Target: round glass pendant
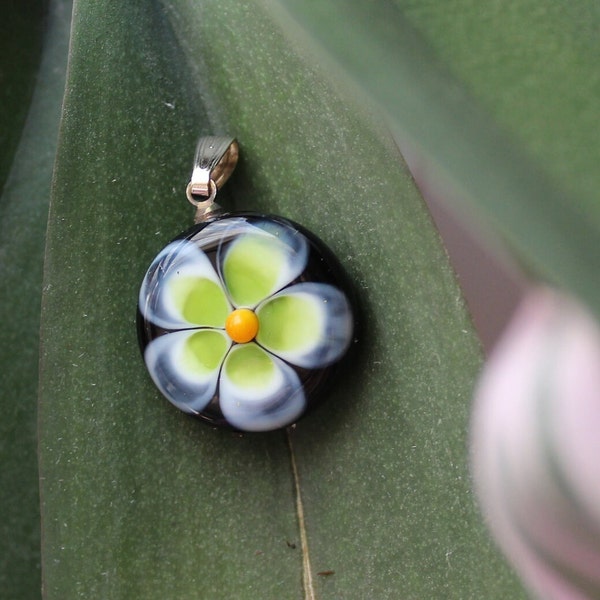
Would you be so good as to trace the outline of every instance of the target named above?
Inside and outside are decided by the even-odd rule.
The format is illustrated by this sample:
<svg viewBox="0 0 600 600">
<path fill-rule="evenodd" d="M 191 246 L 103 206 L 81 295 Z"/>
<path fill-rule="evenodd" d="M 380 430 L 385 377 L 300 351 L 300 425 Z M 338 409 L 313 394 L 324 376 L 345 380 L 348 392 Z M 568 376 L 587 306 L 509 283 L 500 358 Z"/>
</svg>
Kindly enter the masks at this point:
<svg viewBox="0 0 600 600">
<path fill-rule="evenodd" d="M 245 431 L 268 431 L 292 424 L 319 402 L 353 339 L 354 318 L 347 283 L 339 262 L 323 242 L 303 227 L 282 217 L 245 213 L 210 216 L 170 243 L 158 254 L 148 270 L 141 286 L 138 309 L 138 335 L 145 363 L 154 382 L 165 397 L 180 409 L 213 424 Z"/>
</svg>

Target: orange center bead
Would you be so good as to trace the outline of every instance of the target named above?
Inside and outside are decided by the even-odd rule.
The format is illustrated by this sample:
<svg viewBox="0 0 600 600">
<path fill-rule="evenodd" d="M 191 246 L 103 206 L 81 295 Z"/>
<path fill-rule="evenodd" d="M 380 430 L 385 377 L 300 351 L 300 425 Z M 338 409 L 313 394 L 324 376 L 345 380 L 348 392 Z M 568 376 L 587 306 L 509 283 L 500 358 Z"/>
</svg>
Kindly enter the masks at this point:
<svg viewBox="0 0 600 600">
<path fill-rule="evenodd" d="M 259 326 L 259 321 L 255 313 L 251 309 L 242 308 L 237 309 L 230 313 L 226 320 L 225 327 L 227 333 L 234 342 L 241 343 L 245 343 L 249 342 L 255 338 L 258 332 Z"/>
</svg>

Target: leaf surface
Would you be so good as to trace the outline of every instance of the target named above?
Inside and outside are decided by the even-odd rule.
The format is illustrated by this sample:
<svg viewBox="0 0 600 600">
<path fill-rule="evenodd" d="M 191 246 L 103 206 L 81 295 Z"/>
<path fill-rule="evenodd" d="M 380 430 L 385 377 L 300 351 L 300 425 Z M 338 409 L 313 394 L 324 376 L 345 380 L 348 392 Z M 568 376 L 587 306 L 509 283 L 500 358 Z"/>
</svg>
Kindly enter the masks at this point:
<svg viewBox="0 0 600 600">
<path fill-rule="evenodd" d="M 49 227 L 43 331 L 40 456 L 43 479 L 44 573 L 47 598 L 310 598 L 303 580 L 305 533 L 316 597 L 480 597 L 491 592 L 518 598 L 520 587 L 490 544 L 474 507 L 467 470 L 465 433 L 472 382 L 479 365 L 480 352 L 455 281 L 426 210 L 388 132 L 285 35 L 264 2 L 91 2 L 76 2 L 70 66 Z M 213 430 L 176 411 L 155 391 L 143 367 L 135 337 L 135 313 L 139 283 L 154 254 L 192 221 L 184 194 L 198 135 L 228 132 L 237 136 L 243 153 L 239 167 L 219 198 L 225 206 L 284 214 L 313 230 L 336 252 L 354 282 L 361 309 L 357 349 L 327 404 L 301 422 L 290 434 L 297 473 L 295 478 L 286 434 L 240 435 Z M 298 489 L 304 510 L 304 528 L 299 528 L 296 499 Z"/>
<path fill-rule="evenodd" d="M 37 451 L 37 404 L 39 335 L 44 244 L 53 165 L 57 139 L 66 68 L 69 27 L 70 3 L 58 0 L 52 3 L 47 15 L 47 28 L 43 38 L 44 53 L 40 65 L 26 64 L 32 43 L 29 34 L 37 33 L 42 40 L 40 29 L 43 14 L 34 3 L 9 3 L 3 7 L 2 27 L 14 28 L 3 36 L 0 43 L 7 52 L 1 52 L 3 84 L 2 94 L 4 102 L 1 151 L 0 163 L 12 151 L 12 161 L 0 200 L 0 321 L 2 325 L 2 343 L 0 347 L 0 403 L 3 415 L 0 425 L 0 554 L 0 589 L 4 598 L 40 598 L 40 538 Z M 32 97 L 23 85 L 26 75 L 36 82 Z M 10 141 L 13 137 L 18 144 L 15 150 Z M 16 44 L 7 51 L 11 40 Z M 22 71 L 16 76 L 12 69 Z"/>
<path fill-rule="evenodd" d="M 348 4 L 337 0 L 307 3 L 296 0 L 283 0 L 272 4 L 284 6 L 388 114 L 401 144 L 428 170 L 435 186 L 464 210 L 486 218 L 518 252 L 524 262 L 540 276 L 577 294 L 600 315 L 600 289 L 597 283 L 600 261 L 597 247 L 600 231 L 599 175 L 600 139 L 596 134 L 600 92 L 597 58 L 600 46 L 597 30 L 600 19 L 598 4 L 590 0 L 578 0 L 567 5 L 559 0 L 526 0 L 507 6 L 501 2 L 482 3 L 469 0 L 453 2 L 451 12 L 439 3 L 403 0 Z"/>
</svg>

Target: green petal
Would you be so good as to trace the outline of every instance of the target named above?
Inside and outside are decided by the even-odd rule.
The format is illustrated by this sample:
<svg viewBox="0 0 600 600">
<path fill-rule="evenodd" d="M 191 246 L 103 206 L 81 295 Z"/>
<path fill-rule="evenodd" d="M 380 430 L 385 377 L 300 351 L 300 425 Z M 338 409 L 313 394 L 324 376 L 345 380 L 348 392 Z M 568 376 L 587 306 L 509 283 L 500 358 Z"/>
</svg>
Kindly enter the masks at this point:
<svg viewBox="0 0 600 600">
<path fill-rule="evenodd" d="M 260 324 L 260 328 L 257 341 L 277 353 L 309 347 L 317 343 L 323 331 L 323 319 L 322 312 L 312 297 L 286 294 L 276 297 L 265 303 L 257 313 Z"/>
<path fill-rule="evenodd" d="M 195 414 L 203 410 L 215 395 L 221 365 L 230 347 L 231 343 L 225 332 L 218 330 L 183 330 L 169 333 L 158 337 L 151 341 L 144 351 L 144 359 L 149 372 L 156 385 L 169 400 L 184 412 Z"/>
<path fill-rule="evenodd" d="M 219 284 L 207 278 L 189 275 L 191 276 L 173 277 L 169 280 L 170 294 L 172 299 L 185 321 L 197 325 L 215 327 L 223 327 L 230 310 L 228 302 L 224 292 Z"/>
<path fill-rule="evenodd" d="M 285 262 L 281 247 L 281 243 L 276 240 L 266 237 L 249 235 L 237 241 L 228 253 L 224 263 L 224 276 L 227 287 L 235 304 L 239 306 L 253 306 L 272 292 L 279 278 L 279 272 L 283 269 Z"/>
<path fill-rule="evenodd" d="M 229 344 L 226 338 L 221 332 L 209 330 L 200 330 L 193 334 L 186 340 L 179 358 L 181 368 L 192 373 L 203 375 L 211 373 L 220 366 L 228 349 Z"/>
<path fill-rule="evenodd" d="M 187 240 L 176 240 L 165 247 L 155 258 L 145 276 L 139 293 L 139 308 L 144 318 L 161 328 L 168 329 L 183 329 L 192 326 L 224 328 L 226 318 L 231 308 L 220 279 L 209 258 L 196 244 Z"/>
<path fill-rule="evenodd" d="M 225 363 L 225 374 L 235 386 L 254 391 L 270 388 L 277 371 L 272 359 L 267 353 L 255 344 L 251 343 L 237 346 L 231 351 Z"/>
<path fill-rule="evenodd" d="M 255 307 L 258 303 L 290 283 L 305 270 L 308 253 L 308 244 L 304 236 L 290 225 L 269 220 L 257 220 L 250 223 L 240 218 L 238 223 L 232 223 L 232 227 L 241 232 L 234 241 L 229 244 L 219 259 L 223 279 L 232 301 L 238 307 Z"/>
<path fill-rule="evenodd" d="M 268 431 L 288 425 L 297 420 L 307 406 L 302 383 L 293 368 L 282 360 L 270 354 L 254 343 L 250 343 L 233 347 L 226 358 L 219 385 L 219 403 L 223 414 L 229 423 L 240 430 L 251 431 Z"/>
<path fill-rule="evenodd" d="M 340 359 L 348 348 L 353 334 L 353 317 L 350 305 L 344 293 L 339 289 L 329 284 L 313 282 L 304 282 L 290 286 L 261 304 L 256 311 L 259 321 L 259 331 L 256 339 L 259 344 L 291 364 L 305 368 L 322 368 Z"/>
</svg>

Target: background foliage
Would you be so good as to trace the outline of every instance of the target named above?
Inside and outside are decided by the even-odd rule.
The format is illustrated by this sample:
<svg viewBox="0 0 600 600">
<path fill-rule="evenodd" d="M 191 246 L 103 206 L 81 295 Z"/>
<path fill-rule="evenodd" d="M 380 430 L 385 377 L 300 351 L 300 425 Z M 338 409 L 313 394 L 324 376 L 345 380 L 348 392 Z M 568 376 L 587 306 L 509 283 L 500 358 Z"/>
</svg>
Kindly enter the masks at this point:
<svg viewBox="0 0 600 600">
<path fill-rule="evenodd" d="M 521 587 L 489 542 L 473 502 L 467 465 L 466 432 L 473 381 L 480 365 L 479 347 L 452 271 L 420 195 L 397 150 L 397 143 L 426 162 L 434 184 L 493 220 L 531 266 L 576 290 L 597 309 L 597 171 L 591 168 L 600 153 L 591 125 L 598 101 L 597 38 L 592 35 L 599 16 L 594 4 L 524 1 L 507 9 L 502 2 L 419 3 L 379 1 L 362 16 L 360 2 L 341 10 L 335 2 L 253 1 L 75 2 L 64 103 L 61 70 L 66 55 L 69 3 L 56 0 L 50 6 L 40 69 L 26 127 L 19 116 L 31 90 L 40 35 L 23 44 L 31 56 L 15 100 L 5 131 L 21 144 L 16 152 L 6 145 L 6 164 L 13 162 L 2 197 L 2 308 L 11 343 L 5 345 L 2 396 L 8 416 L 2 429 L 3 505 L 9 506 L 0 583 L 15 597 L 38 597 L 34 411 L 44 217 L 58 127 L 60 123 L 45 260 L 39 439 L 43 534 L 42 555 L 46 598 L 137 597 L 153 598 L 306 597 L 289 446 L 284 433 L 239 436 L 206 428 L 177 413 L 152 389 L 137 352 L 134 325 L 137 286 L 155 252 L 192 221 L 183 195 L 198 135 L 227 132 L 239 137 L 243 161 L 221 197 L 226 206 L 281 213 L 311 228 L 332 246 L 355 283 L 361 307 L 358 347 L 330 401 L 291 431 L 317 598 L 391 597 L 522 597 Z M 390 117 L 395 138 L 364 98 L 371 93 Z M 321 44 L 367 89 L 345 79 Z M 27 18 L 40 24 L 39 10 Z"/>
<path fill-rule="evenodd" d="M 66 2 L 56 2 L 48 14 L 43 2 L 5 2 L 0 10 L 0 90 L 0 180 L 4 184 L 0 201 L 0 321 L 2 325 L 2 343 L 0 347 L 0 399 L 3 415 L 0 425 L 0 595 L 7 598 L 35 598 L 40 596 L 40 512 L 39 508 L 36 423 L 40 312 L 45 235 L 51 182 L 64 84 L 71 7 Z M 45 52 L 41 56 L 42 40 Z"/>
</svg>

